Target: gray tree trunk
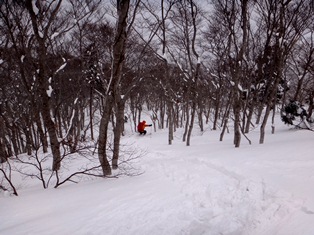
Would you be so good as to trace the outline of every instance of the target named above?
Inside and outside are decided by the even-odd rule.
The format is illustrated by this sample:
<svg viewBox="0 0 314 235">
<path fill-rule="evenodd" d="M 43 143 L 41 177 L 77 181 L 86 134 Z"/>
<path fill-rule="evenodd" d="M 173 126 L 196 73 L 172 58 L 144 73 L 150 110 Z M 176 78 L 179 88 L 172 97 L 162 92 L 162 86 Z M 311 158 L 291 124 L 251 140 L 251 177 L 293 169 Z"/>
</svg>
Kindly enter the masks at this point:
<svg viewBox="0 0 314 235">
<path fill-rule="evenodd" d="M 113 107 L 117 106 L 121 98 L 120 84 L 122 73 L 122 68 L 124 63 L 125 57 L 125 52 L 127 36 L 127 22 L 130 0 L 117 0 L 117 12 L 118 14 L 117 25 L 113 47 L 113 60 L 111 69 L 112 69 L 111 79 L 109 83 L 107 88 L 104 89 L 108 91 L 107 92 L 104 102 L 104 109 L 107 109 L 103 113 L 101 120 L 101 124 L 99 132 L 99 147 L 98 154 L 101 165 L 103 170 L 104 176 L 109 175 L 112 173 L 106 154 L 106 149 L 108 126 Z M 120 143 L 120 139 L 122 128 L 116 126 L 114 133 L 114 147 L 112 163 L 113 163 L 112 167 L 115 169 L 117 168 L 119 155 Z M 119 113 L 117 116 L 117 120 L 120 121 Z M 115 124 L 118 125 L 119 123 Z"/>
<path fill-rule="evenodd" d="M 107 150 L 106 152 L 108 133 L 108 128 L 111 112 L 111 108 L 113 108 L 109 105 L 108 105 L 104 107 L 103 113 L 101 117 L 100 124 L 99 132 L 98 151 L 98 155 L 103 174 L 103 176 L 107 176 L 112 174 L 112 172 L 110 164 L 107 157 Z"/>
<path fill-rule="evenodd" d="M 36 39 L 38 43 L 38 66 L 39 72 L 37 73 L 37 77 L 39 85 L 39 91 L 42 103 L 40 112 L 41 112 L 44 124 L 47 129 L 49 136 L 51 149 L 53 157 L 52 170 L 57 171 L 60 169 L 61 163 L 60 144 L 58 140 L 57 131 L 56 126 L 51 116 L 50 98 L 47 93 L 48 87 L 47 81 L 48 81 L 47 73 L 46 69 L 47 59 L 47 50 L 46 45 L 48 38 L 48 31 L 51 24 L 54 20 L 61 5 L 62 0 L 58 0 L 48 19 L 47 19 L 49 23 L 44 24 L 47 26 L 43 29 L 43 35 L 40 34 L 39 30 L 39 26 L 41 18 L 36 15 L 33 10 L 31 0 L 26 0 L 27 8 L 30 15 L 33 29 Z M 40 11 L 39 14 L 43 14 Z"/>
<path fill-rule="evenodd" d="M 115 109 L 116 109 L 115 115 L 116 117 L 116 121 L 114 129 L 114 145 L 112 161 L 112 167 L 113 169 L 117 169 L 118 167 L 118 163 L 120 147 L 121 133 L 122 135 L 124 124 L 124 114 L 125 102 L 121 99 L 116 105 Z"/>
</svg>

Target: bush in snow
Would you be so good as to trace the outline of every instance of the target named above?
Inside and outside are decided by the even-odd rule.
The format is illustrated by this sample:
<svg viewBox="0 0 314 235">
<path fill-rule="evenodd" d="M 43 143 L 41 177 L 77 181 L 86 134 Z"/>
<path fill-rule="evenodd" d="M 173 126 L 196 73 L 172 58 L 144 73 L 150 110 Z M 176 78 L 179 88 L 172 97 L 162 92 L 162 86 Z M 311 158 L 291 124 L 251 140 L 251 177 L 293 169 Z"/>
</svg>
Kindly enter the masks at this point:
<svg viewBox="0 0 314 235">
<path fill-rule="evenodd" d="M 300 117 L 301 121 L 300 119 L 301 122 L 304 121 L 307 116 L 307 112 L 306 111 L 301 104 L 297 101 L 295 101 L 291 100 L 284 108 L 284 110 L 282 113 L 281 118 L 284 123 L 290 125 L 294 125 L 293 121 L 297 118 L 295 117 Z"/>
</svg>

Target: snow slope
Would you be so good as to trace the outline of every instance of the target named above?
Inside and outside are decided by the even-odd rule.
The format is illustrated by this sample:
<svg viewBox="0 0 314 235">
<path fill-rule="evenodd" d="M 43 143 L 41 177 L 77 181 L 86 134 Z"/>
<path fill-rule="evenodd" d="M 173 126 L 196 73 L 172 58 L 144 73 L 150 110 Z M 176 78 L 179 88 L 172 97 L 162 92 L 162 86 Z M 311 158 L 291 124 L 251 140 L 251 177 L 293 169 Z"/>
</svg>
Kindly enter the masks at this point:
<svg viewBox="0 0 314 235">
<path fill-rule="evenodd" d="M 153 133 L 148 128 L 148 134 L 144 137 L 130 131 L 123 138 L 123 142 L 146 152 L 145 156 L 134 161 L 133 166 L 138 168 L 144 173 L 135 177 L 120 177 L 116 179 L 96 179 L 75 184 L 68 183 L 57 189 L 42 189 L 39 182 L 30 184 L 24 179 L 18 189 L 19 197 L 0 194 L 0 235 L 70 234 L 85 235 L 199 235 L 203 234 L 210 235 L 314 235 L 314 133 L 306 130 L 298 130 L 282 125 L 279 120 L 274 136 L 268 131 L 263 145 L 258 144 L 259 135 L 258 127 L 248 135 L 252 142 L 251 146 L 243 137 L 240 149 L 232 146 L 233 134 L 226 134 L 223 142 L 218 142 L 220 131 L 212 131 L 209 127 L 202 133 L 195 127 L 191 141 L 191 146 L 187 147 L 181 140 L 182 130 L 177 130 L 173 145 L 167 145 L 167 131 L 159 130 Z"/>
</svg>

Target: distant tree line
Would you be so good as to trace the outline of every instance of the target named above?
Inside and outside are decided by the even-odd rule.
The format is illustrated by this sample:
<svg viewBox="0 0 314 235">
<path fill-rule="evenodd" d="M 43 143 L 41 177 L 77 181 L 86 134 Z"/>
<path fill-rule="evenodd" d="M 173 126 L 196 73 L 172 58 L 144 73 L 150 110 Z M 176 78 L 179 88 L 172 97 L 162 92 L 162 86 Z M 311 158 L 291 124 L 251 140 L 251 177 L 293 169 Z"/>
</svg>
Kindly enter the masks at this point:
<svg viewBox="0 0 314 235">
<path fill-rule="evenodd" d="M 10 157 L 25 153 L 31 156 L 39 150 L 51 154 L 53 160 L 51 171 L 56 173 L 60 170 L 64 154 L 75 153 L 79 148 L 79 143 L 86 141 L 95 141 L 102 175 L 110 176 L 117 167 L 120 154 L 120 140 L 123 135 L 126 110 L 130 110 L 130 120 L 135 128 L 145 106 L 151 111 L 155 129 L 169 129 L 168 144 L 172 144 L 173 134 L 177 128 L 184 128 L 182 139 L 188 147 L 192 141 L 190 136 L 196 122 L 203 132 L 207 124 L 215 130 L 221 129 L 221 141 L 228 126 L 232 126 L 235 147 L 240 147 L 241 140 L 253 127 L 260 126 L 260 144 L 264 143 L 266 126 L 270 119 L 273 123 L 277 105 L 283 112 L 286 104 L 293 100 L 305 105 L 307 121 L 311 121 L 314 96 L 314 8 L 312 0 L 218 0 L 207 4 L 199 0 L 160 0 L 156 1 L 140 0 L 119 0 L 115 1 L 87 0 L 16 1 L 2 0 L 0 9 L 0 162 L 6 162 Z"/>
</svg>

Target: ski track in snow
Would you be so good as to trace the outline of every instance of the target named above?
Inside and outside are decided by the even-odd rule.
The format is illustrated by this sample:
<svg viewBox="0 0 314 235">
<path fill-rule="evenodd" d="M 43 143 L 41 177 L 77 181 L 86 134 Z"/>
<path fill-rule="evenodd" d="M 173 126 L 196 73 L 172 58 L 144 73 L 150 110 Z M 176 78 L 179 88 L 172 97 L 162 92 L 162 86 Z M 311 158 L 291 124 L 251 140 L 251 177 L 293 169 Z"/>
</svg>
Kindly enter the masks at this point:
<svg viewBox="0 0 314 235">
<path fill-rule="evenodd" d="M 300 180 L 314 178 L 313 174 L 310 173 L 314 166 L 314 161 L 310 154 L 296 159 L 297 147 L 288 145 L 283 149 L 271 148 L 272 152 L 254 151 L 254 150 L 276 144 L 282 133 L 278 132 L 275 140 L 269 140 L 269 145 L 249 147 L 245 144 L 236 151 L 230 143 L 212 143 L 208 146 L 205 141 L 198 143 L 198 136 L 194 136 L 192 145 L 188 147 L 177 138 L 173 145 L 168 146 L 163 133 L 149 133 L 145 136 L 129 135 L 124 140 L 144 153 L 142 158 L 134 161 L 134 166 L 145 173 L 137 177 L 88 181 L 76 186 L 70 184 L 59 189 L 37 190 L 35 194 L 25 189 L 19 198 L 8 198 L 8 206 L 0 203 L 0 209 L 7 212 L 0 215 L 0 235 L 22 234 L 36 235 L 40 234 L 51 235 L 59 234 L 98 235 L 102 234 L 115 235 L 276 235 L 312 235 L 307 228 L 311 228 L 314 212 L 312 201 L 308 203 L 298 194 L 294 195 L 295 192 L 304 192 L 305 198 L 313 192 L 302 185 L 296 188 Z M 289 183 L 288 179 L 293 180 L 294 191 L 289 191 Z M 301 143 L 304 134 L 299 134 Z M 36 206 L 28 202 L 36 202 Z M 308 148 L 309 153 L 314 149 Z M 284 177 L 280 178 L 281 173 Z"/>
<path fill-rule="evenodd" d="M 283 192 L 276 192 L 269 188 L 263 181 L 257 182 L 255 180 L 249 179 L 225 168 L 214 164 L 204 158 L 189 156 L 188 150 L 185 149 L 186 154 L 183 153 L 181 158 L 173 158 L 171 161 L 171 156 L 166 153 L 154 153 L 156 160 L 149 163 L 149 168 L 155 168 L 154 170 L 158 172 L 158 177 L 164 177 L 173 184 L 172 187 L 178 187 L 180 195 L 183 199 L 180 206 L 187 208 L 183 211 L 190 210 L 190 213 L 186 219 L 190 221 L 185 229 L 178 231 L 178 234 L 208 234 L 212 235 L 225 234 L 251 234 L 254 230 L 256 235 L 259 233 L 255 230 L 262 226 L 266 227 L 271 225 L 278 221 L 282 220 L 300 207 L 302 202 L 296 200 L 290 195 Z M 166 163 L 162 163 L 162 158 L 168 159 Z M 174 214 L 173 216 L 180 218 L 182 216 Z M 217 171 L 221 177 L 217 178 Z M 264 230 L 259 234 L 265 234 Z M 185 168 L 188 164 L 189 168 Z"/>
</svg>

